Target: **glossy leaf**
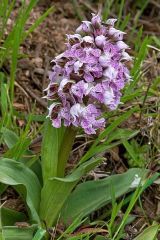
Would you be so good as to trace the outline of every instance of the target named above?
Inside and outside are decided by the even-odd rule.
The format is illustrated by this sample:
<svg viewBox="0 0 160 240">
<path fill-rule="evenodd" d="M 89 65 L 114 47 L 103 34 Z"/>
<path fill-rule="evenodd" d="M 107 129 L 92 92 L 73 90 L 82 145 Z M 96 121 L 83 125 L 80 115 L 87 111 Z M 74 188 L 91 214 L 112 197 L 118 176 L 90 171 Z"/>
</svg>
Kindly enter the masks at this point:
<svg viewBox="0 0 160 240">
<path fill-rule="evenodd" d="M 9 185 L 15 186 L 15 188 L 19 193 L 26 201 L 30 211 L 31 219 L 36 222 L 40 222 L 38 214 L 39 209 L 40 195 L 41 187 L 38 179 L 36 175 L 28 168 L 23 164 L 10 159 L 9 159 L 4 158 L 0 160 L 0 182 Z"/>
<path fill-rule="evenodd" d="M 18 212 L 14 210 L 8 208 L 4 208 L 4 207 L 0 209 L 1 213 L 2 226 L 10 226 L 15 224 L 15 222 L 22 222 L 26 221 L 26 217 L 24 213 Z"/>
<path fill-rule="evenodd" d="M 64 178 L 53 178 L 48 180 L 42 190 L 40 210 L 41 219 L 46 222 L 47 226 L 52 226 L 57 217 L 60 212 L 62 207 L 72 190 L 83 175 L 94 168 L 99 163 L 103 160 L 102 158 L 98 158 L 96 159 L 92 159 L 88 161 L 80 166 L 75 170 L 74 170 L 72 174 Z"/>
<path fill-rule="evenodd" d="M 8 148 L 12 148 L 16 143 L 19 139 L 19 137 L 12 131 L 6 128 L 2 128 L 1 132 L 4 140 L 6 144 L 8 147 Z"/>
<path fill-rule="evenodd" d="M 65 170 L 68 159 L 71 152 L 74 141 L 75 140 L 76 132 L 72 127 L 68 127 L 68 129 L 67 127 L 63 136 L 63 139 L 61 143 L 61 147 L 59 148 L 58 157 L 57 173 L 57 177 L 64 177 L 65 173 Z"/>
<path fill-rule="evenodd" d="M 160 227 L 160 225 L 156 224 L 154 225 L 153 225 L 147 228 L 138 236 L 133 240 L 148 240 L 146 239 L 151 240 L 155 240 L 156 237 L 159 229 Z"/>
<path fill-rule="evenodd" d="M 81 215 L 83 217 L 89 214 L 94 211 L 110 202 L 112 198 L 111 186 L 114 191 L 115 195 L 116 198 L 130 191 L 138 185 L 132 186 L 133 181 L 134 182 L 136 175 L 140 178 L 144 177 L 146 171 L 142 169 L 138 169 L 134 168 L 136 169 L 131 169 L 126 172 L 122 174 L 113 175 L 104 179 L 95 181 L 90 181 L 79 184 L 73 192 L 69 197 L 63 209 L 62 213 L 62 217 L 61 217 L 64 222 L 68 222 L 68 220 L 73 220 L 77 217 Z"/>
<path fill-rule="evenodd" d="M 6 226 L 8 227 L 3 227 L 2 231 L 4 239 L 7 240 L 29 240 L 33 239 L 34 233 L 37 227 L 36 225 L 31 225 L 33 226 L 23 228 L 12 226 L 14 227 Z"/>
<path fill-rule="evenodd" d="M 65 132 L 64 128 L 57 129 L 55 128 L 51 125 L 51 122 L 48 118 L 45 122 L 44 129 L 42 145 L 42 166 L 43 176 L 44 182 L 48 180 L 48 178 L 54 177 L 57 176 L 58 159 L 58 155 L 60 147 L 63 138 L 64 130 Z"/>
<path fill-rule="evenodd" d="M 39 240 L 43 239 L 44 235 L 45 237 L 46 232 L 47 231 L 41 228 L 39 228 L 34 236 L 35 237 L 31 240 Z"/>
</svg>

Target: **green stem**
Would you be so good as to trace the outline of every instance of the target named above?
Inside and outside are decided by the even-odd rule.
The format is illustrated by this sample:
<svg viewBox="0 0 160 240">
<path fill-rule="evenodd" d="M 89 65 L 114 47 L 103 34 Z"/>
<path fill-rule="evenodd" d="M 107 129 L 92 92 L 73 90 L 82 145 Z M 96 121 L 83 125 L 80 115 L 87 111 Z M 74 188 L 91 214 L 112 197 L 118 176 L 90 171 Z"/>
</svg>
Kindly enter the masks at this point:
<svg viewBox="0 0 160 240">
<path fill-rule="evenodd" d="M 73 145 L 76 134 L 76 132 L 72 127 L 68 127 L 68 129 L 67 127 L 62 141 L 60 150 L 58 159 L 57 176 L 58 177 L 64 177 L 65 173 L 65 170 L 67 162 L 68 159 Z"/>
</svg>

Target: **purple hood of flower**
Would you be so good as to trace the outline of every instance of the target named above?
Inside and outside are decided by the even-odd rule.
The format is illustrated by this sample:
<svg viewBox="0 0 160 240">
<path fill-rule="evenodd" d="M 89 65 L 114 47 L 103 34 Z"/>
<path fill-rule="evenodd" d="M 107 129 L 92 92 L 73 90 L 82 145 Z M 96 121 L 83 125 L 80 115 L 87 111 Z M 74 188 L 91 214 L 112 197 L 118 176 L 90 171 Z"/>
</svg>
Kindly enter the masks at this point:
<svg viewBox="0 0 160 240">
<path fill-rule="evenodd" d="M 48 99 L 53 101 L 49 108 L 49 116 L 54 127 L 59 128 L 63 123 L 66 127 L 72 125 L 76 127 L 82 127 L 87 134 L 92 134 L 96 133 L 96 130 L 105 127 L 105 119 L 101 117 L 105 105 L 109 110 L 115 110 L 120 102 L 121 90 L 130 79 L 130 75 L 127 66 L 127 62 L 133 60 L 126 51 L 129 47 L 122 41 L 125 33 L 113 27 L 117 19 L 108 19 L 104 24 L 99 15 L 93 15 L 91 21 L 83 21 L 81 25 L 77 28 L 76 33 L 72 35 L 67 35 L 66 50 L 52 61 L 54 64 L 52 71 L 50 74 L 50 82 L 46 90 Z"/>
</svg>

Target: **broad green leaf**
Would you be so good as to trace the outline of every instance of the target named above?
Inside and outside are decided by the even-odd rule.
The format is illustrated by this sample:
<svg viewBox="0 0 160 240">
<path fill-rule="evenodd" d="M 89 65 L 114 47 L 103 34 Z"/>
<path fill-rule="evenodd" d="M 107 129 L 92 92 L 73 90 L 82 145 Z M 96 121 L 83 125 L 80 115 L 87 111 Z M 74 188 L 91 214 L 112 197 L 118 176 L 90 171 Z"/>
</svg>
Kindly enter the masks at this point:
<svg viewBox="0 0 160 240">
<path fill-rule="evenodd" d="M 24 213 L 18 212 L 14 210 L 7 208 L 3 207 L 0 209 L 1 213 L 2 226 L 11 226 L 15 224 L 17 222 L 24 222 L 26 219 L 26 217 Z"/>
<path fill-rule="evenodd" d="M 4 140 L 6 144 L 8 147 L 8 148 L 12 148 L 16 143 L 19 139 L 19 137 L 12 131 L 6 128 L 2 128 L 1 132 Z"/>
<path fill-rule="evenodd" d="M 34 235 L 34 233 L 37 227 L 37 225 L 31 225 L 33 226 L 23 228 L 17 227 L 8 227 L 10 226 L 3 227 L 2 232 L 5 240 L 32 240 Z"/>
<path fill-rule="evenodd" d="M 6 190 L 7 186 L 4 184 L 0 183 L 0 195 Z"/>
<path fill-rule="evenodd" d="M 40 215 L 42 220 L 46 222 L 47 226 L 52 226 L 61 210 L 62 207 L 72 190 L 83 175 L 94 168 L 99 163 L 103 160 L 102 158 L 98 158 L 96 159 L 92 159 L 83 164 L 76 169 L 74 170 L 72 174 L 64 178 L 53 178 L 48 180 L 42 190 L 41 196 Z"/>
<path fill-rule="evenodd" d="M 33 170 L 36 174 L 41 182 L 42 182 L 42 174 L 40 162 L 37 160 L 39 160 L 39 156 L 32 153 L 32 151 L 28 150 L 28 147 L 30 143 L 30 140 L 24 138 L 25 130 L 19 138 L 13 131 L 3 127 L 1 131 L 2 135 L 3 138 L 5 142 L 9 149 L 5 154 L 4 156 L 8 158 L 11 158 L 7 156 L 10 156 L 14 158 L 14 160 L 18 160 L 25 164 L 25 165 Z M 0 193 L 2 193 L 5 189 L 5 187 L 8 187 L 1 184 L 0 185 Z M 18 156 L 17 154 L 18 151 Z"/>
<path fill-rule="evenodd" d="M 146 171 L 142 169 L 134 168 L 136 169 L 129 169 L 126 173 L 114 175 L 101 180 L 94 181 L 90 181 L 83 183 L 79 184 L 69 197 L 64 206 L 61 217 L 64 222 L 66 222 L 69 220 L 73 220 L 80 215 L 83 217 L 89 214 L 94 211 L 110 202 L 112 200 L 111 187 L 111 185 L 114 190 L 116 198 L 130 191 L 138 185 L 133 185 L 133 183 L 137 180 L 135 180 L 137 175 L 140 180 L 146 173 Z"/>
<path fill-rule="evenodd" d="M 63 138 L 64 130 L 65 132 L 64 128 L 59 128 L 61 129 L 54 128 L 51 124 L 51 122 L 48 118 L 45 122 L 44 129 L 42 145 L 42 166 L 43 176 L 44 182 L 48 180 L 48 178 L 54 177 L 57 176 L 58 158 L 59 149 Z"/>
<path fill-rule="evenodd" d="M 24 199 L 26 199 L 26 202 L 29 208 L 31 217 L 32 220 L 39 223 L 39 218 L 38 213 L 39 209 L 40 195 L 41 187 L 38 179 L 36 175 L 28 168 L 23 164 L 10 159 L 2 158 L 4 159 L 0 159 L 0 182 L 5 184 L 14 186 L 15 188 L 23 198 Z"/>
<path fill-rule="evenodd" d="M 41 228 L 39 228 L 34 236 L 35 237 L 31 240 L 39 240 L 43 239 L 44 235 L 45 237 L 46 232 L 47 231 Z"/>
<path fill-rule="evenodd" d="M 141 234 L 137 236 L 134 240 L 155 240 L 156 237 L 159 229 L 160 229 L 160 225 L 156 224 L 154 225 L 153 225 L 145 229 Z"/>
<path fill-rule="evenodd" d="M 76 130 L 71 127 L 67 127 L 69 128 L 66 128 L 65 133 L 64 133 L 60 148 L 59 149 L 58 158 L 57 173 L 57 177 L 64 177 L 65 174 L 65 170 L 68 159 L 71 152 L 72 148 L 75 138 L 76 134 Z"/>
</svg>

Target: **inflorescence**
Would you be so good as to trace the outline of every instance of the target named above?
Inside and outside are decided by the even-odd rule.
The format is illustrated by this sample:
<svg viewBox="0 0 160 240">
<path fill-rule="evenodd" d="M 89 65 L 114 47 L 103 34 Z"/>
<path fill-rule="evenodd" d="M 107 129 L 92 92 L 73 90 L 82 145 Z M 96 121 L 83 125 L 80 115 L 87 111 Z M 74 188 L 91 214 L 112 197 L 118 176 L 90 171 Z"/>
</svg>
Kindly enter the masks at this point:
<svg viewBox="0 0 160 240">
<path fill-rule="evenodd" d="M 47 92 L 46 98 L 53 101 L 49 108 L 49 116 L 54 127 L 58 128 L 62 125 L 80 127 L 84 129 L 85 133 L 90 134 L 95 134 L 97 129 L 102 129 L 105 125 L 105 119 L 101 116 L 104 112 L 105 106 L 111 110 L 115 110 L 120 102 L 121 90 L 131 77 L 127 65 L 132 59 L 126 51 L 129 47 L 123 41 L 124 32 L 117 30 L 114 26 L 116 19 L 109 19 L 104 23 L 99 15 L 93 14 L 91 21 L 83 21 L 81 25 L 76 29 L 76 34 L 71 35 L 67 35 L 66 50 L 52 61 L 54 65 L 51 73 L 50 74 L 50 82 L 46 90 Z"/>
</svg>

